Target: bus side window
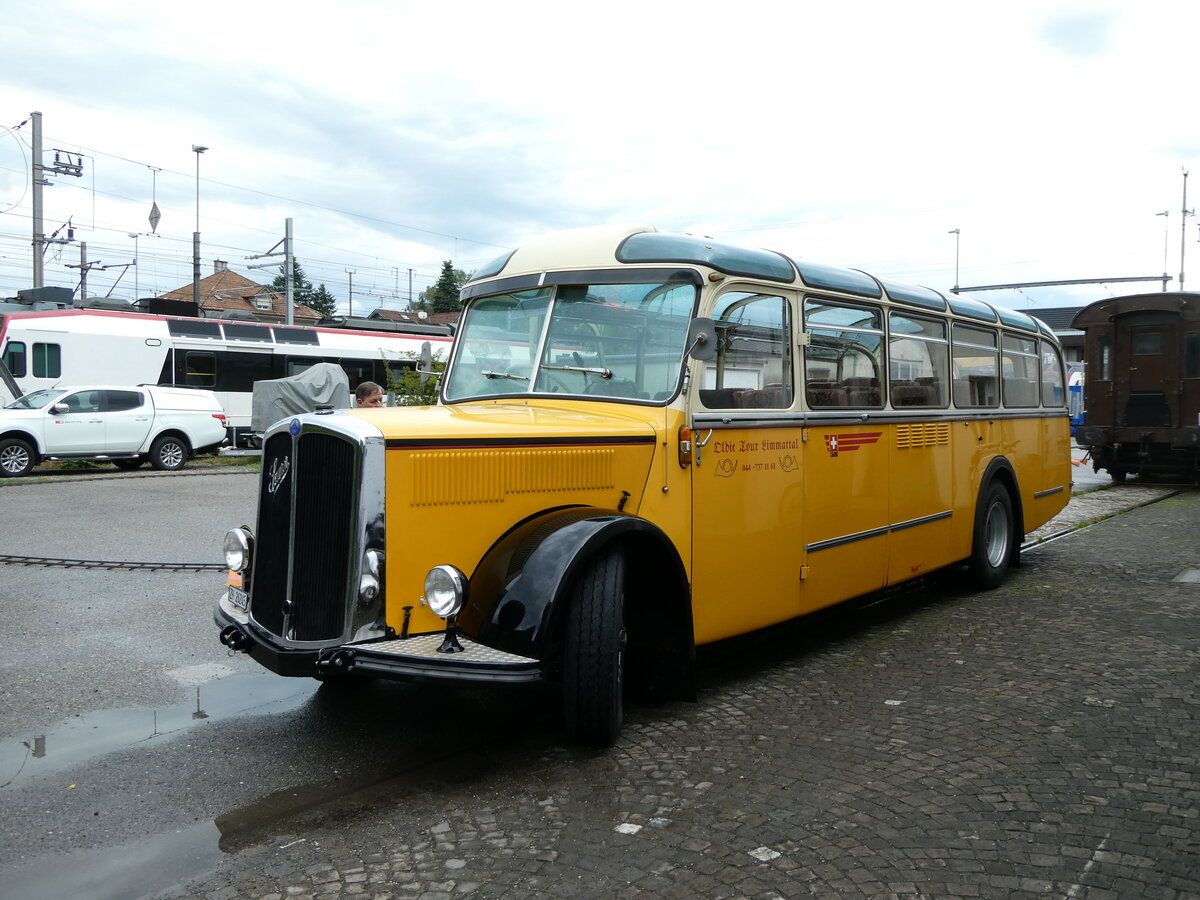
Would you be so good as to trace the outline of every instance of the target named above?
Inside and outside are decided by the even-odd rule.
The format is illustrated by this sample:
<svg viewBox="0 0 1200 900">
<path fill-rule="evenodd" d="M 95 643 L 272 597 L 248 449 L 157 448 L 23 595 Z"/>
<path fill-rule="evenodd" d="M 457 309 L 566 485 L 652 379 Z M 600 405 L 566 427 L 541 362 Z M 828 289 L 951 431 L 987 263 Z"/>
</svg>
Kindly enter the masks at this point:
<svg viewBox="0 0 1200 900">
<path fill-rule="evenodd" d="M 23 378 L 26 374 L 26 348 L 24 343 L 19 341 L 10 341 L 5 350 L 3 361 L 14 378 Z"/>
<path fill-rule="evenodd" d="M 711 408 L 735 408 L 784 409 L 791 406 L 793 397 L 791 311 L 787 301 L 783 296 L 744 292 L 729 292 L 719 297 L 712 313 L 718 336 L 718 354 L 703 370 L 699 397 L 704 406 Z"/>
<path fill-rule="evenodd" d="M 952 392 L 955 405 L 959 407 L 997 407 L 999 400 L 998 384 L 999 364 L 998 341 L 996 332 L 988 329 L 956 324 L 953 328 L 953 375 Z"/>
<path fill-rule="evenodd" d="M 805 353 L 805 392 L 808 405 L 813 408 L 848 406 L 864 408 L 879 408 L 883 402 L 881 380 L 884 352 L 883 316 L 880 309 L 810 297 L 804 304 L 804 326 L 809 338 Z"/>
<path fill-rule="evenodd" d="M 890 315 L 889 366 L 889 397 L 893 407 L 946 407 L 945 387 L 948 363 L 948 345 L 945 322 L 909 315 L 901 315 L 894 312 Z"/>
</svg>

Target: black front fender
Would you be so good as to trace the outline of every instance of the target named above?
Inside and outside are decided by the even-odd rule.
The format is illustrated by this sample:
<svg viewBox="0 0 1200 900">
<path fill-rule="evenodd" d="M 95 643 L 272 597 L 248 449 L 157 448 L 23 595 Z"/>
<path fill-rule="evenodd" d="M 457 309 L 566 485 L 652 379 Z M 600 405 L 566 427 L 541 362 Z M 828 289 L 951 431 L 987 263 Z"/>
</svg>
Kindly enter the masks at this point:
<svg viewBox="0 0 1200 900">
<path fill-rule="evenodd" d="M 670 540 L 659 528 L 646 520 L 616 512 L 589 508 L 572 508 L 552 511 L 522 524 L 498 543 L 486 554 L 471 579 L 471 601 L 459 618 L 464 630 L 489 646 L 523 656 L 544 659 L 554 651 L 549 645 L 556 631 L 563 598 L 580 566 L 603 547 L 617 541 L 628 545 L 636 558 L 654 559 L 653 579 L 667 581 L 665 596 L 677 598 L 677 624 L 690 635 L 691 622 L 684 569 Z M 634 582 L 643 581 L 650 566 L 638 566 L 635 561 L 628 574 Z"/>
</svg>

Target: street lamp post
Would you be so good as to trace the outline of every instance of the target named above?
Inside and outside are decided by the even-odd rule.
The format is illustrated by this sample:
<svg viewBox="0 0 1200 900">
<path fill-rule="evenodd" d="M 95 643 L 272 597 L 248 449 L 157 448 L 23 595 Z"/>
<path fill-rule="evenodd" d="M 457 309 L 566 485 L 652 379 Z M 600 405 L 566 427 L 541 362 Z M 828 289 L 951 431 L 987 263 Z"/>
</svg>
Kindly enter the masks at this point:
<svg viewBox="0 0 1200 900">
<path fill-rule="evenodd" d="M 135 243 L 135 250 L 133 266 L 134 267 L 135 291 L 134 301 L 135 305 L 139 299 L 140 289 L 139 284 L 138 261 L 138 243 L 139 233 L 127 233 L 129 237 L 133 238 Z"/>
<path fill-rule="evenodd" d="M 1167 289 L 1168 275 L 1168 253 L 1169 231 L 1169 209 L 1154 215 L 1164 217 L 1164 239 L 1163 284 L 1162 289 L 1165 293 Z"/>
<path fill-rule="evenodd" d="M 954 234 L 956 238 L 955 269 L 955 275 L 953 292 L 957 292 L 959 285 L 959 261 L 960 239 L 960 229 L 956 228 L 946 233 L 950 234 Z"/>
<path fill-rule="evenodd" d="M 196 155 L 196 228 L 193 235 L 193 301 L 196 307 L 197 314 L 199 314 L 200 302 L 199 282 L 200 278 L 200 240 L 199 189 L 200 181 L 199 176 L 200 156 L 208 147 L 197 145 L 192 145 L 192 150 Z"/>
</svg>

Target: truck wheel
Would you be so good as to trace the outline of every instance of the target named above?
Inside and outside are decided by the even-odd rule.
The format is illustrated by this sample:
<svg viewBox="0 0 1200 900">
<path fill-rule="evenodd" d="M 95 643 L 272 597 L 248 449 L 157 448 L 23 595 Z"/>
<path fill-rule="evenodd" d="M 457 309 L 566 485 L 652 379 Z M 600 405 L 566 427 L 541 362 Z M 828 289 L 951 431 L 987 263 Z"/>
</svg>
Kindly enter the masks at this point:
<svg viewBox="0 0 1200 900">
<path fill-rule="evenodd" d="M 134 459 L 116 459 L 111 462 L 119 469 L 128 471 L 137 469 L 142 466 L 145 460 L 140 458 Z"/>
<path fill-rule="evenodd" d="M 623 723 L 624 657 L 626 637 L 624 626 L 624 560 L 619 552 L 611 550 L 589 562 L 576 580 L 570 593 L 566 630 L 564 682 L 564 711 L 567 734 L 573 741 L 599 747 L 610 746 L 616 739 Z"/>
<path fill-rule="evenodd" d="M 1111 479 L 1114 483 L 1125 483 L 1127 480 L 1128 474 L 1127 470 L 1119 468 L 1112 468 L 1109 470 Z"/>
<path fill-rule="evenodd" d="M 150 460 L 153 467 L 158 470 L 172 471 L 182 468 L 186 462 L 188 455 L 187 445 L 181 438 L 171 435 L 166 435 L 156 439 L 150 449 Z"/>
<path fill-rule="evenodd" d="M 977 588 L 985 590 L 995 588 L 1002 582 L 1012 558 L 1014 516 L 1011 497 L 1003 484 L 993 481 L 983 495 L 976 511 L 971 557 L 969 563 L 970 579 Z"/>
<path fill-rule="evenodd" d="M 31 472 L 35 464 L 35 454 L 31 444 L 19 438 L 9 438 L 0 441 L 0 477 L 14 477 L 27 475 Z"/>
</svg>

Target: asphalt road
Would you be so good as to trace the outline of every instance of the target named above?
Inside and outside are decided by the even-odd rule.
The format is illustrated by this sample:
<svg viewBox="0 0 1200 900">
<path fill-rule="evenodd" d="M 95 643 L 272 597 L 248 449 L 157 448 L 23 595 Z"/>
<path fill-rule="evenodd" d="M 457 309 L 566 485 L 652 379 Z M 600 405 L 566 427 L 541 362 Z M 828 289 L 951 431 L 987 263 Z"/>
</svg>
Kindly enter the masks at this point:
<svg viewBox="0 0 1200 900">
<path fill-rule="evenodd" d="M 599 754 L 564 745 L 552 700 L 538 689 L 469 690 L 380 683 L 347 694 L 271 675 L 218 645 L 210 609 L 224 579 L 219 571 L 162 572 L 0 565 L 0 606 L 9 640 L 0 659 L 0 889 L 5 898 L 445 897 L 1036 897 L 1184 899 L 1200 897 L 1200 641 L 1200 495 L 1187 491 L 1039 547 L 998 591 L 965 593 L 953 578 L 930 579 L 915 590 L 760 635 L 703 655 L 699 702 L 633 710 L 618 746 Z M 143 561 L 216 562 L 225 529 L 251 520 L 256 480 L 252 474 L 179 474 L 0 485 L 3 554 Z"/>
</svg>

